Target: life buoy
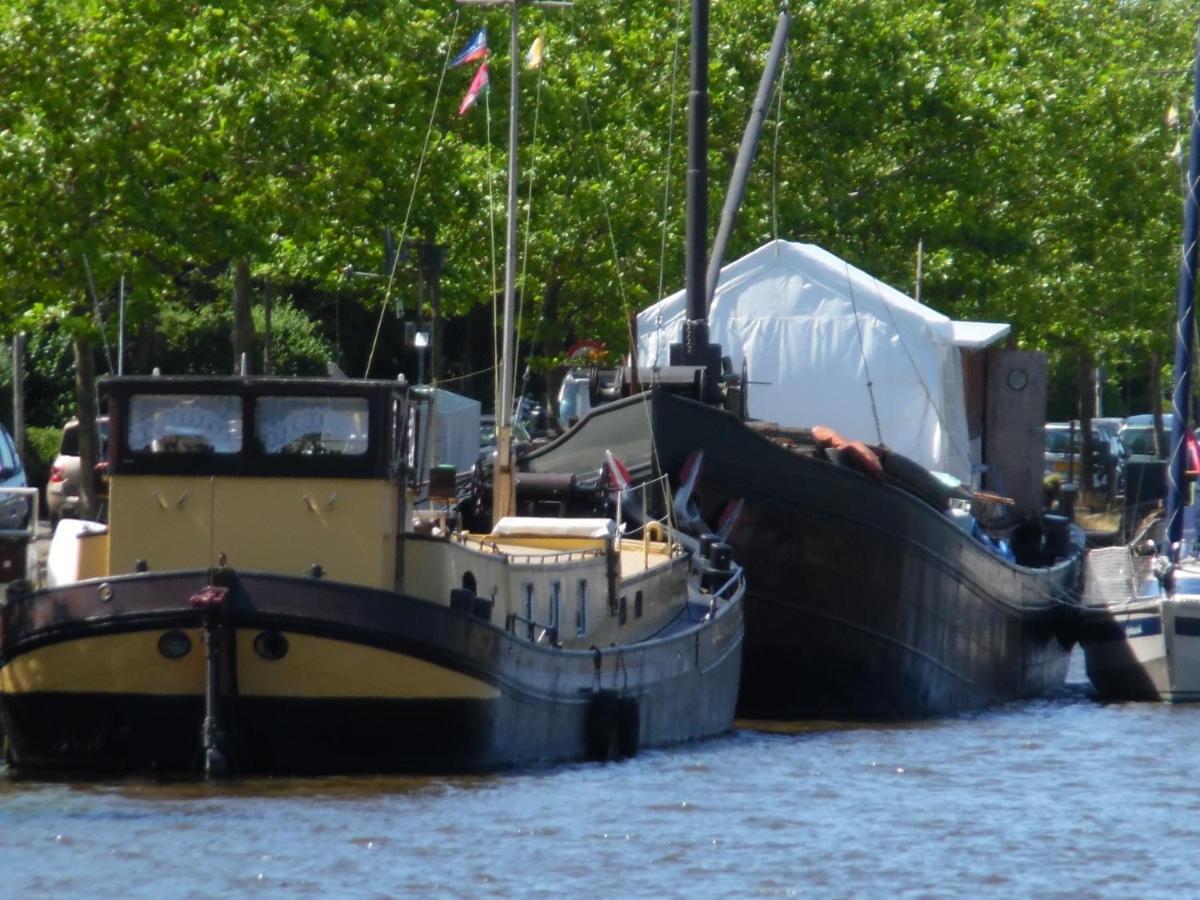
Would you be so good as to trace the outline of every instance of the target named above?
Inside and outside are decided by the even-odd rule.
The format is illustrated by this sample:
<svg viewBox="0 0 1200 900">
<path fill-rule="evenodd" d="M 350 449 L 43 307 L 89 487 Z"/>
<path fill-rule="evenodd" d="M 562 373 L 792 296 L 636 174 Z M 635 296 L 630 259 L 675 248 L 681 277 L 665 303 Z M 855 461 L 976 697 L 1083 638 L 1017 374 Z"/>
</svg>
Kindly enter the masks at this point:
<svg viewBox="0 0 1200 900">
<path fill-rule="evenodd" d="M 649 540 L 661 543 L 665 541 L 665 531 L 661 523 L 654 521 L 649 521 L 644 526 L 645 534 Z"/>
</svg>

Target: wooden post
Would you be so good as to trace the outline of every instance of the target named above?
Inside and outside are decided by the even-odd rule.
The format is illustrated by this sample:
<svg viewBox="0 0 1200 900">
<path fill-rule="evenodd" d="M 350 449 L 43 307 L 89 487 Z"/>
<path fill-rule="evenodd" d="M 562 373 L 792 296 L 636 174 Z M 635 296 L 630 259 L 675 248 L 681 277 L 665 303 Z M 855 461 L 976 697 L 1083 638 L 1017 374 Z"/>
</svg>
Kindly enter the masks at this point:
<svg viewBox="0 0 1200 900">
<path fill-rule="evenodd" d="M 95 403 L 95 371 L 92 346 L 84 337 L 76 336 L 73 340 L 73 346 L 76 370 L 75 387 L 78 426 L 80 465 L 80 519 L 95 519 L 98 504 L 95 488 L 94 473 L 98 458 L 96 410 Z"/>
<path fill-rule="evenodd" d="M 25 337 L 24 333 L 18 333 L 13 340 L 13 436 L 16 447 L 17 456 L 23 463 L 26 458 L 25 453 L 27 440 L 25 416 L 25 392 L 24 388 L 25 372 L 24 368 L 25 348 Z"/>
<path fill-rule="evenodd" d="M 273 348 L 272 313 L 274 286 L 269 280 L 263 287 L 264 323 L 263 375 L 274 375 L 273 364 Z"/>
</svg>

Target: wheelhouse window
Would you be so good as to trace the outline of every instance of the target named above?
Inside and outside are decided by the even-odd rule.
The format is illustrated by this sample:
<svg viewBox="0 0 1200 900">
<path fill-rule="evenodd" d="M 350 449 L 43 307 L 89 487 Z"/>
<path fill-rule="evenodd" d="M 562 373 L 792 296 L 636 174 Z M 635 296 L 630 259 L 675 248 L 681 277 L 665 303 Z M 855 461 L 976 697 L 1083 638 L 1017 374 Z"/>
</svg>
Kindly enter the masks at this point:
<svg viewBox="0 0 1200 900">
<path fill-rule="evenodd" d="M 264 396 L 257 400 L 255 413 L 257 437 L 265 453 L 273 455 L 320 455 L 363 456 L 368 450 L 368 402 L 366 397 L 316 397 Z"/>
<path fill-rule="evenodd" d="M 561 583 L 556 581 L 551 583 L 550 594 L 549 621 L 549 625 L 551 629 L 557 632 L 560 627 L 560 609 Z"/>
<path fill-rule="evenodd" d="M 174 453 L 205 454 L 237 454 L 242 448 L 242 414 L 240 398 L 231 395 L 169 394 L 133 394 L 129 402 L 129 450 L 135 453 L 170 454 Z"/>
<path fill-rule="evenodd" d="M 587 631 L 587 581 L 582 579 L 577 582 L 576 601 L 576 635 L 581 636 L 585 635 Z"/>
</svg>

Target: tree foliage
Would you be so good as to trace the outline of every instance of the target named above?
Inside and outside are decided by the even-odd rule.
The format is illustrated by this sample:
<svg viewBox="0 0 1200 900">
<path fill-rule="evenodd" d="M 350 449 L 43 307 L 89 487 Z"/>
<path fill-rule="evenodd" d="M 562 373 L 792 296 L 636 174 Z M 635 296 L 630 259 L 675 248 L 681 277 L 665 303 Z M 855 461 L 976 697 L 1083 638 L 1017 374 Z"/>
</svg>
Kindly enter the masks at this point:
<svg viewBox="0 0 1200 900">
<path fill-rule="evenodd" d="M 391 287 L 345 279 L 345 267 L 378 271 L 383 227 L 448 248 L 441 307 L 452 317 L 493 301 L 499 289 L 508 93 L 507 11 L 393 0 L 165 3 L 160 0 L 87 0 L 74 4 L 8 0 L 0 4 L 0 327 L 95 335 L 81 259 L 87 254 L 108 319 L 118 276 L 129 278 L 131 328 L 175 334 L 181 312 L 202 298 L 216 307 L 191 310 L 192 319 L 225 323 L 231 260 L 250 259 L 256 286 L 270 282 L 326 327 L 323 346 L 336 345 L 349 374 L 362 374 L 381 314 L 384 346 L 372 374 L 389 375 L 402 357 L 396 296 L 412 316 L 417 290 L 412 263 L 402 264 Z M 1168 108 L 1187 109 L 1196 14 L 1185 0 L 829 0 L 795 5 L 789 59 L 730 250 L 731 259 L 772 237 L 817 242 L 905 290 L 912 288 L 917 241 L 925 245 L 923 300 L 953 316 L 1011 321 L 1020 343 L 1071 358 L 1085 352 L 1112 366 L 1136 364 L 1169 346 L 1180 213 L 1180 126 L 1164 124 Z M 544 68 L 522 74 L 522 212 L 523 334 L 551 352 L 575 338 L 592 337 L 624 349 L 626 315 L 682 283 L 687 5 L 615 0 L 552 10 L 523 9 L 523 41 L 545 35 Z M 720 203 L 775 20 L 770 3 L 723 0 L 712 8 L 711 210 Z M 441 70 L 444 62 L 482 24 L 492 36 L 491 93 L 464 117 L 456 110 L 474 69 Z M 360 309 L 334 321 L 355 323 L 352 333 L 328 322 L 330 299 Z"/>
</svg>

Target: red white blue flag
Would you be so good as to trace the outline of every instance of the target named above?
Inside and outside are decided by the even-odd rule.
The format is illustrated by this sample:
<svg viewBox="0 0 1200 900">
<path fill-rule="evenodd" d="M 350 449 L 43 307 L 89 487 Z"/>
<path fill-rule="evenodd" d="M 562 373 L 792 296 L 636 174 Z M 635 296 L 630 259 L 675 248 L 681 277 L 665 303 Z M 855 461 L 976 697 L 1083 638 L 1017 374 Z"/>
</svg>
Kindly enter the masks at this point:
<svg viewBox="0 0 1200 900">
<path fill-rule="evenodd" d="M 455 57 L 449 62 L 448 67 L 453 68 L 487 57 L 489 52 L 487 45 L 486 28 L 481 28 Z"/>
<path fill-rule="evenodd" d="M 459 116 L 463 115 L 475 104 L 481 94 L 487 93 L 489 84 L 488 69 L 486 62 L 481 65 L 460 105 Z"/>
</svg>

